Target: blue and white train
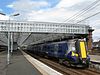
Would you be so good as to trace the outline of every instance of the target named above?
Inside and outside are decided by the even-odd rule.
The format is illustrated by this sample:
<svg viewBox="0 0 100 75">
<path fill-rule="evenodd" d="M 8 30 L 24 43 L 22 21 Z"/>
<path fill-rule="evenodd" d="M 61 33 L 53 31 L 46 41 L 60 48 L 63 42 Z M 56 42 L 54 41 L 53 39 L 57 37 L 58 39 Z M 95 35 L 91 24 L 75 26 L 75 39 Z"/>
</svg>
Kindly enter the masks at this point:
<svg viewBox="0 0 100 75">
<path fill-rule="evenodd" d="M 86 42 L 85 41 L 81 39 L 79 40 L 80 39 L 77 40 L 73 39 L 75 40 L 62 41 L 58 42 L 46 43 L 42 44 L 30 45 L 27 47 L 27 50 L 35 54 L 45 56 L 54 58 L 59 59 L 59 63 L 62 63 L 69 66 L 74 66 L 79 67 L 77 66 L 82 67 L 88 67 L 89 65 L 90 58 L 87 53 L 87 49 L 88 51 L 86 44 Z"/>
</svg>

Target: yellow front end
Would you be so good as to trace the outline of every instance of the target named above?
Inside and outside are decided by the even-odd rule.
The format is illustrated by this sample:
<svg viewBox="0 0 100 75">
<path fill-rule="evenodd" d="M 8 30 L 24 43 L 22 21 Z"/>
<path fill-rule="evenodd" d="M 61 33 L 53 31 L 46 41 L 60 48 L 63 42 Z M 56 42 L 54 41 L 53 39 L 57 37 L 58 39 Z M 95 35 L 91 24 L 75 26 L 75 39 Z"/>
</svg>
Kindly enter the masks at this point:
<svg viewBox="0 0 100 75">
<path fill-rule="evenodd" d="M 87 58 L 87 53 L 85 43 L 84 41 L 80 41 L 80 45 L 81 57 L 84 58 L 82 59 Z"/>
</svg>

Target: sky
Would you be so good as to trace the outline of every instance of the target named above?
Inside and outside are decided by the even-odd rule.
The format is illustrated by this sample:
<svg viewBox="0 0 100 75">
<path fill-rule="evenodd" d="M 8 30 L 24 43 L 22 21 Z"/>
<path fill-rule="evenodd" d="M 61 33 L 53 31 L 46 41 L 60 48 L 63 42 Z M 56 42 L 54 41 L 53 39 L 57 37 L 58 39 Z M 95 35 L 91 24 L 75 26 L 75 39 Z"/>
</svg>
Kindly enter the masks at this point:
<svg viewBox="0 0 100 75">
<path fill-rule="evenodd" d="M 73 23 L 77 23 L 77 22 L 82 20 L 98 12 L 100 12 L 100 0 L 0 0 L 0 12 L 7 14 L 5 15 L 7 16 L 0 15 L 0 20 L 7 20 L 9 17 L 9 15 L 14 15 L 12 14 L 20 13 L 20 15 L 16 17 L 12 17 L 12 19 L 30 21 L 35 21 L 52 22 L 56 22 Z M 100 14 L 96 15 L 86 20 L 81 22 L 83 24 L 89 25 L 94 29 L 93 36 L 93 40 L 95 41 L 100 40 Z M 90 10 L 86 12 L 81 15 L 77 16 L 79 17 L 76 16 L 76 18 L 72 16 L 78 13 L 82 12 L 82 9 L 86 8 L 95 1 L 98 1 L 96 5 L 93 5 L 88 8 L 92 8 Z"/>
</svg>

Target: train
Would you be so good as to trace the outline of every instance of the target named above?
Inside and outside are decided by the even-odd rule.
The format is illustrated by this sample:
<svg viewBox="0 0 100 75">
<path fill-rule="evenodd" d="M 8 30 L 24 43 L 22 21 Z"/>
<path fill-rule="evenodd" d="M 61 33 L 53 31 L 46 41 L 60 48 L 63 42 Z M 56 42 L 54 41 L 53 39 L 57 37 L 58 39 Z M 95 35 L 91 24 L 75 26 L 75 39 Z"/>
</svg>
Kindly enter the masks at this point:
<svg viewBox="0 0 100 75">
<path fill-rule="evenodd" d="M 86 42 L 84 39 L 73 39 L 64 41 L 52 42 L 46 43 L 31 45 L 27 46 L 27 51 L 28 51 L 35 54 L 46 57 L 54 58 L 57 59 L 60 64 L 63 64 L 68 66 L 81 67 L 89 67 L 90 58 L 88 54 L 88 50 Z"/>
</svg>

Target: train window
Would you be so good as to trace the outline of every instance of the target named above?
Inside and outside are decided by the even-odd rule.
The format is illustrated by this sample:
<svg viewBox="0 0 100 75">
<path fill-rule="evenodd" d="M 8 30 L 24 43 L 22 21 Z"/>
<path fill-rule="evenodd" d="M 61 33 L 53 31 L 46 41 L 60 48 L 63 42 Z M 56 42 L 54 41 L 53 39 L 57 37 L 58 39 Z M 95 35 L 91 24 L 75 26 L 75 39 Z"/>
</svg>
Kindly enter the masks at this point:
<svg viewBox="0 0 100 75">
<path fill-rule="evenodd" d="M 75 46 L 75 42 L 73 41 L 71 45 L 71 50 L 75 52 L 76 51 Z"/>
<path fill-rule="evenodd" d="M 76 52 L 75 43 L 75 41 L 73 40 L 69 40 L 68 43 L 68 51 L 65 53 L 70 53 L 68 52 L 72 51 Z"/>
</svg>

